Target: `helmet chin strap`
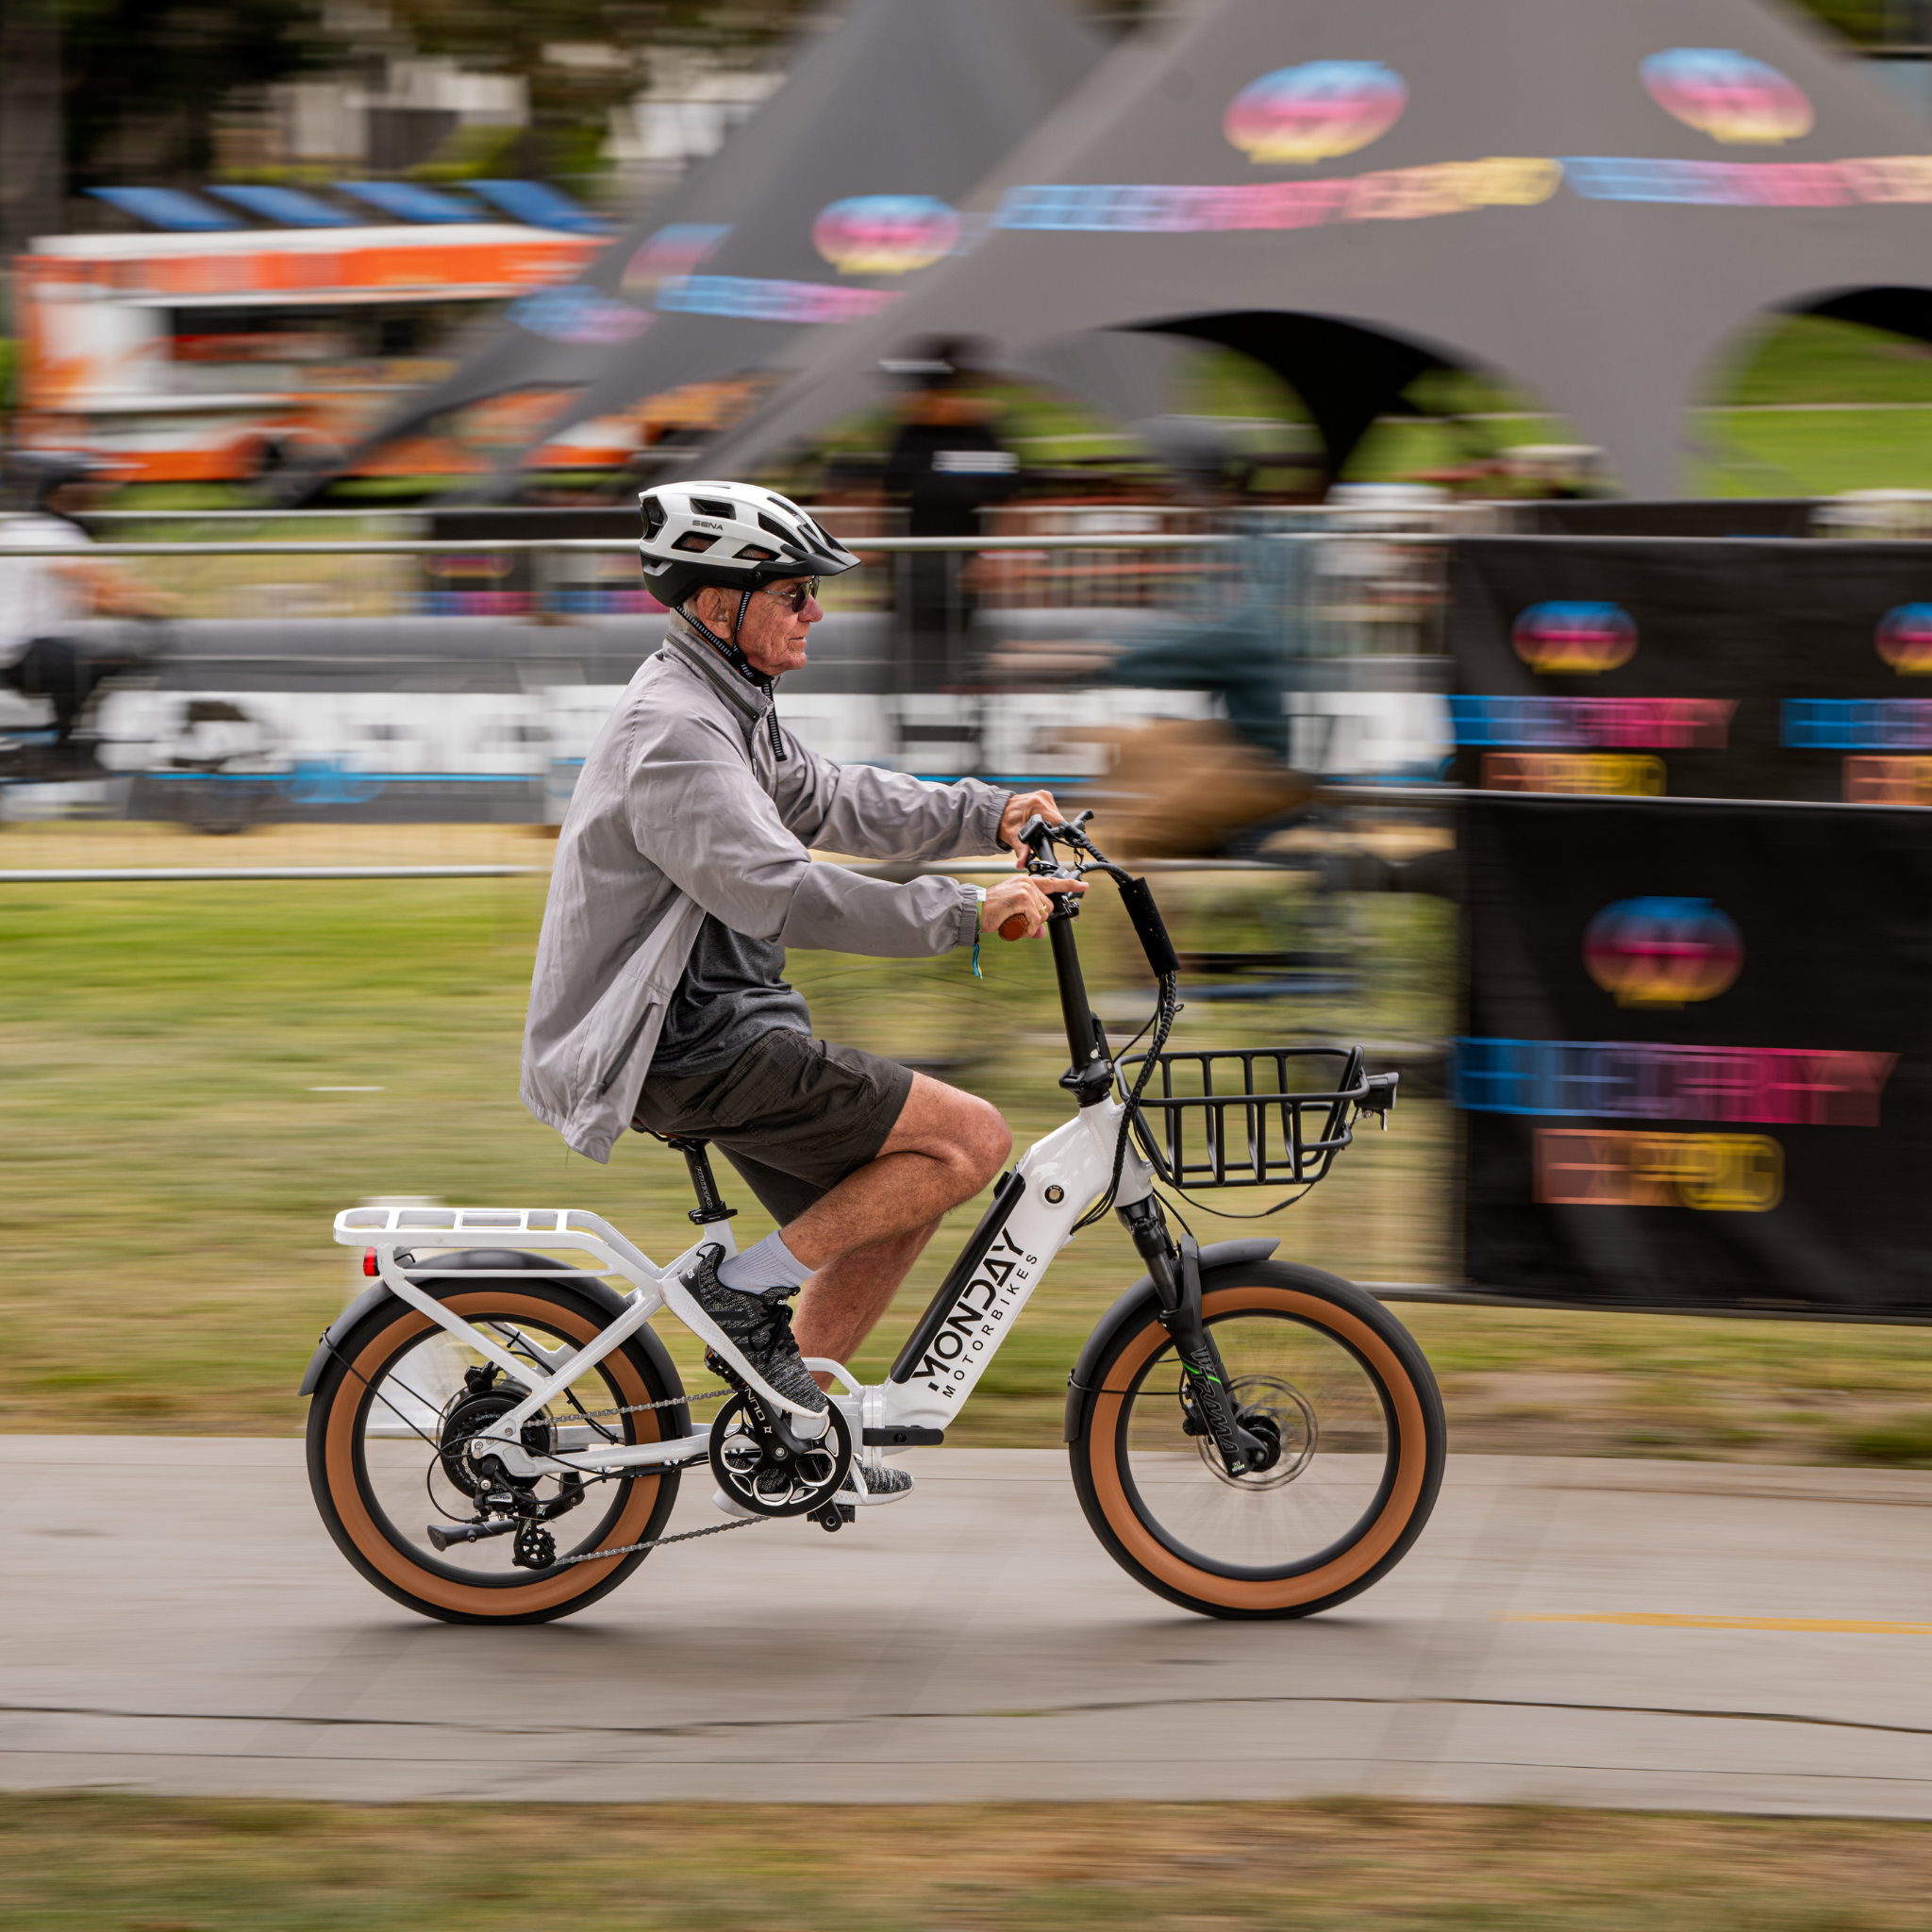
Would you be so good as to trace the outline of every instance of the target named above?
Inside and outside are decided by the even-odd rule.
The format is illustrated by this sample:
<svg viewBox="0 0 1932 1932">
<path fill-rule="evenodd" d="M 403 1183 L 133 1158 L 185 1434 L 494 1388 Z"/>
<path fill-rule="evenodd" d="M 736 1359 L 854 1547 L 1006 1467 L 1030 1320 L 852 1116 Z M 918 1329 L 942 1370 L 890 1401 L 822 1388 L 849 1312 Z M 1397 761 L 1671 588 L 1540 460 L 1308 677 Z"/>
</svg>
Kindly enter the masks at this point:
<svg viewBox="0 0 1932 1932">
<path fill-rule="evenodd" d="M 771 745 L 776 761 L 788 761 L 788 755 L 775 715 L 775 675 L 758 672 L 736 641 L 755 590 L 747 588 L 741 591 L 729 640 L 721 638 L 689 608 L 690 599 L 675 608 L 745 680 L 765 692 L 773 701 L 766 717 Z"/>
</svg>

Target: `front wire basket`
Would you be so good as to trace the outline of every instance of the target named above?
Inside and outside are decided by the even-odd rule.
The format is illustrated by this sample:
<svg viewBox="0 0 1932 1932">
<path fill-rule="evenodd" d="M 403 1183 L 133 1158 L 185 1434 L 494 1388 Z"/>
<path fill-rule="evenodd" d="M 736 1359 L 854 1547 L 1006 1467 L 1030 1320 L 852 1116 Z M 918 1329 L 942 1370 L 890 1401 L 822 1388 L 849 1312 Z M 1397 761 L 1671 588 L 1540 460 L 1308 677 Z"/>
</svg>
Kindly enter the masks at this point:
<svg viewBox="0 0 1932 1932">
<path fill-rule="evenodd" d="M 1129 1057 L 1119 1064 L 1124 1101 L 1129 1097 L 1141 1068 L 1152 1058 L 1158 1070 L 1134 1112 L 1135 1136 L 1161 1181 L 1178 1189 L 1310 1185 L 1324 1178 L 1336 1154 L 1352 1143 L 1352 1113 L 1365 1105 L 1379 1111 L 1392 1096 L 1393 1076 L 1366 1076 L 1361 1048 L 1275 1048 L 1171 1051 Z M 1316 1072 L 1331 1074 L 1332 1084 L 1307 1088 L 1303 1079 Z"/>
</svg>

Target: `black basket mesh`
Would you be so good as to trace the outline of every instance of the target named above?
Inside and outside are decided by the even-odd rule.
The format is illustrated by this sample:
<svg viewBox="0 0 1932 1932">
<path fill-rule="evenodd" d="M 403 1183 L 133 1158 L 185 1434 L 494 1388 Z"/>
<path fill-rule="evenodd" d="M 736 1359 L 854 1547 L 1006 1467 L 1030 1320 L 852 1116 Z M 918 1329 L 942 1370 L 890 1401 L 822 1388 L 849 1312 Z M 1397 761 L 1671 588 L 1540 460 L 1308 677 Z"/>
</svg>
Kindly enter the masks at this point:
<svg viewBox="0 0 1932 1932">
<path fill-rule="evenodd" d="M 1352 1142 L 1351 1110 L 1369 1091 L 1358 1048 L 1272 1048 L 1160 1052 L 1134 1125 L 1139 1142 L 1162 1181 L 1180 1188 L 1273 1186 L 1313 1183 L 1324 1177 L 1335 1155 Z M 1130 1092 L 1149 1057 L 1141 1054 L 1121 1062 L 1120 1082 Z"/>
</svg>

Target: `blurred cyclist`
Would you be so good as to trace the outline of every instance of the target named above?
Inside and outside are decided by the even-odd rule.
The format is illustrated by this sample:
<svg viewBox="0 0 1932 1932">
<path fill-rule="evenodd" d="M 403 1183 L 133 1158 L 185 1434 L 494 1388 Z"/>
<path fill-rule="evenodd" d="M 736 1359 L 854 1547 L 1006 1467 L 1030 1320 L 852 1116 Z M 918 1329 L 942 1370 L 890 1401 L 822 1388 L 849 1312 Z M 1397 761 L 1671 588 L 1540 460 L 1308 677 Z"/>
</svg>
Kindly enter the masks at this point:
<svg viewBox="0 0 1932 1932">
<path fill-rule="evenodd" d="M 783 979 L 786 945 L 889 957 L 939 955 L 1022 915 L 1029 937 L 1041 932 L 1052 892 L 1083 887 L 1017 875 L 987 891 L 937 875 L 895 885 L 811 860 L 808 847 L 900 860 L 934 859 L 1008 847 L 1028 817 L 1061 818 L 1049 793 L 1011 794 L 970 778 L 941 787 L 866 765 L 838 765 L 808 750 L 774 713 L 776 678 L 805 665 L 820 580 L 859 561 L 791 500 L 741 482 L 691 482 L 641 492 L 644 581 L 672 613 L 663 647 L 642 664 L 588 756 L 562 829 L 540 941 L 525 1049 L 524 1100 L 577 1150 L 602 1161 L 624 1126 L 716 1142 L 779 1226 L 740 1256 L 708 1243 L 683 1283 L 736 1351 L 778 1394 L 814 1413 L 827 1403 L 801 1353 L 849 1361 L 945 1214 L 991 1180 L 1011 1145 L 1007 1124 L 989 1103 L 889 1060 L 812 1038 L 806 1002 Z M 904 1471 L 854 1468 L 867 1503 L 909 1491 Z M 789 1299 L 808 1283 L 793 1333 Z"/>
<path fill-rule="evenodd" d="M 86 557 L 93 541 L 78 519 L 96 505 L 113 479 L 115 467 L 80 452 L 21 452 L 9 458 L 9 470 L 23 482 L 30 510 L 0 520 L 0 680 L 26 696 L 46 699 L 54 710 L 55 760 L 73 762 L 67 752 L 80 714 L 105 679 L 137 671 L 148 660 L 141 652 L 74 635 L 75 627 L 93 617 L 151 617 L 168 614 L 174 601 L 111 565 Z M 7 557 L 8 549 L 56 547 L 73 556 Z"/>
</svg>

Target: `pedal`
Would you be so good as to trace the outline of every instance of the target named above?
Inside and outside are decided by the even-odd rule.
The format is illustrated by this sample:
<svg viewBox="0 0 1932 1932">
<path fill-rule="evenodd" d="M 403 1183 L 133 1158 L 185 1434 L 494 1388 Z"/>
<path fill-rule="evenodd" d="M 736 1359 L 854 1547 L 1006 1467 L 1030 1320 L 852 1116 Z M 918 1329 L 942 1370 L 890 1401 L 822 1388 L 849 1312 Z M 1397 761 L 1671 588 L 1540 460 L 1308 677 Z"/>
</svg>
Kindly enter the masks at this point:
<svg viewBox="0 0 1932 1932">
<path fill-rule="evenodd" d="M 441 1553 L 457 1544 L 473 1542 L 511 1533 L 520 1526 L 517 1519 L 510 1517 L 481 1523 L 468 1523 L 450 1524 L 432 1524 L 426 1526 L 426 1535 L 433 1548 Z"/>
<path fill-rule="evenodd" d="M 835 1533 L 844 1524 L 856 1521 L 856 1512 L 849 1507 L 828 1503 L 811 1514 L 809 1519 L 828 1533 Z"/>
</svg>

